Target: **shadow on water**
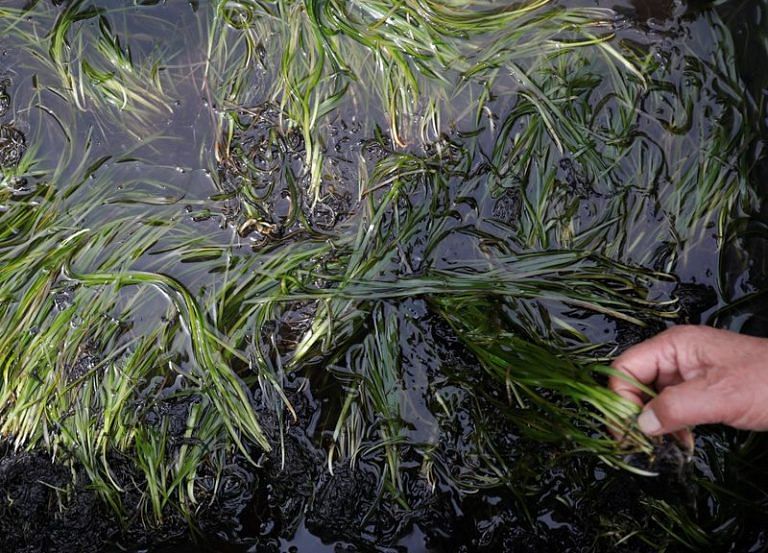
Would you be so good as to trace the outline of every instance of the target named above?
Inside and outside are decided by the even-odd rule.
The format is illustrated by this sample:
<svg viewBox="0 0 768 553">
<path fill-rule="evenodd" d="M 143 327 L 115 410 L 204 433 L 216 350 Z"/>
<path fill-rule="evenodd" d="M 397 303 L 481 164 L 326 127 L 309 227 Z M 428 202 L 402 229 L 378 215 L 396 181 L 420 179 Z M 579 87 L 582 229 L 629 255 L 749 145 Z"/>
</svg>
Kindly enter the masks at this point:
<svg viewBox="0 0 768 553">
<path fill-rule="evenodd" d="M 615 198 L 589 184 L 594 180 L 568 153 L 530 165 L 525 175 L 498 168 L 520 153 L 496 137 L 503 131 L 517 140 L 531 123 L 526 112 L 514 118 L 516 79 L 502 75 L 479 128 L 471 111 L 484 86 L 464 87 L 429 130 L 403 122 L 402 140 L 425 132 L 431 140 L 396 150 L 387 131 L 391 123 L 361 82 L 350 85 L 349 100 L 324 127 L 321 196 L 314 199 L 306 169 L 308 137 L 283 129 L 281 107 L 268 86 L 282 74 L 265 60 L 277 59 L 269 42 L 230 40 L 221 48 L 210 40 L 212 18 L 208 2 L 97 2 L 100 12 L 87 11 L 88 2 L 58 2 L 9 2 L 9 8 L 31 8 L 22 25 L 45 37 L 64 9 L 78 8 L 59 52 L 35 53 L 10 32 L 0 39 L 0 168 L 15 167 L 34 157 L 11 195 L 54 207 L 72 231 L 115 224 L 102 248 L 77 258 L 81 274 L 101 266 L 172 276 L 177 286 L 138 291 L 128 287 L 107 290 L 115 295 L 105 311 L 120 313 L 113 335 L 96 337 L 67 368 L 70 378 L 83 377 L 102 365 L 101 343 L 125 349 L 154 328 L 165 329 L 157 341 L 169 353 L 159 359 L 174 370 L 143 382 L 149 407 L 136 405 L 142 426 L 165 425 L 175 451 L 194 442 L 185 425 L 199 398 L 156 392 L 154 386 L 174 388 L 178 375 L 194 374 L 199 354 L 173 300 L 187 292 L 204 308 L 203 320 L 245 346 L 227 359 L 258 392 L 256 402 L 269 440 L 282 445 L 253 464 L 226 451 L 223 472 L 203 475 L 197 537 L 193 540 L 182 512 L 165 513 L 164 524 L 147 530 L 136 516 L 120 529 L 112 512 L 100 505 L 82 467 L 72 487 L 70 473 L 41 454 L 6 451 L 0 462 L 0 488 L 19 501 L 0 510 L 1 543 L 20 551 L 82 550 L 175 552 L 401 552 L 608 551 L 625 542 L 632 551 L 656 551 L 673 515 L 672 532 L 691 531 L 665 543 L 666 551 L 694 550 L 707 540 L 700 528 L 719 532 L 712 550 L 761 551 L 768 549 L 765 511 L 767 439 L 714 428 L 699 433 L 694 463 L 686 465 L 675 445 L 663 445 L 652 463 L 663 475 L 654 481 L 607 467 L 594 457 L 569 456 L 494 419 L 509 399 L 424 296 L 386 300 L 349 333 L 346 357 L 323 356 L 313 351 L 293 375 L 282 371 L 318 313 L 332 305 L 310 296 L 280 308 L 252 334 L 241 323 L 253 298 L 237 287 L 264 286 L 259 276 L 272 273 L 283 248 L 348 240 L 366 207 L 358 183 L 396 151 L 410 150 L 446 171 L 445 196 L 420 189 L 397 209 L 408 213 L 430 203 L 445 211 L 441 240 L 429 244 L 423 220 L 396 242 L 376 275 L 382 282 L 452 267 L 456 260 L 482 261 L 523 251 L 571 246 L 569 231 L 587 230 L 615 207 Z M 725 2 L 715 7 L 692 2 L 630 0 L 618 3 L 617 40 L 672 65 L 680 82 L 659 83 L 654 112 L 632 133 L 643 152 L 605 169 L 606 180 L 618 181 L 652 173 L 664 182 L 665 152 L 674 151 L 672 133 L 696 144 L 708 123 L 700 117 L 688 128 L 677 128 L 693 71 L 696 59 L 717 59 L 711 39 L 715 12 L 733 38 L 737 78 L 746 88 L 748 118 L 756 127 L 732 163 L 748 166 L 749 192 L 760 201 L 732 206 L 722 253 L 715 221 L 685 223 L 661 216 L 655 191 L 627 192 L 629 237 L 616 235 L 604 247 L 622 261 L 676 274 L 676 281 L 648 282 L 657 297 L 676 296 L 682 306 L 677 321 L 709 324 L 768 337 L 768 119 L 768 20 L 765 1 Z M 574 355 L 586 355 L 575 335 L 613 352 L 665 326 L 658 320 L 639 330 L 614 318 L 545 299 L 499 302 L 491 319 L 535 340 L 535 330 Z M 351 400 L 357 385 L 374 386 L 360 366 L 373 329 L 384 333 L 384 321 L 398 350 L 399 380 L 381 384 L 391 417 Z M 559 191 L 552 217 L 573 217 L 575 227 L 559 233 L 535 228 L 522 177 L 548 182 Z M 126 490 L 126 509 L 146 509 L 140 472 L 116 453 L 112 475 Z M 707 110 L 728 121 L 736 93 L 714 77 L 691 109 Z M 292 423 L 269 384 L 247 373 L 262 346 L 296 413 Z M 378 432 L 397 434 L 398 487 L 388 480 L 386 457 L 393 450 L 377 441 Z M 587 71 L 583 79 L 610 117 L 621 109 Z M 56 313 L 72 307 L 78 287 L 62 280 L 56 284 Z M 323 268 L 340 264 L 336 245 L 308 258 Z M 52 517 L 52 506 L 65 495 L 77 507 Z M 217 301 L 218 287 L 232 287 L 236 300 L 232 306 Z M 658 242 L 667 229 L 691 233 L 677 243 Z M 135 80 L 145 86 L 138 97 L 115 81 Z M 366 417 L 377 419 L 374 430 L 354 432 Z M 130 245 L 129 262 L 111 262 Z M 247 68 L 220 62 L 247 57 Z M 63 90 L 75 90 L 76 110 Z M 333 426 L 347 415 L 343 432 Z M 7 239 L 27 236 L 16 228 Z"/>
</svg>

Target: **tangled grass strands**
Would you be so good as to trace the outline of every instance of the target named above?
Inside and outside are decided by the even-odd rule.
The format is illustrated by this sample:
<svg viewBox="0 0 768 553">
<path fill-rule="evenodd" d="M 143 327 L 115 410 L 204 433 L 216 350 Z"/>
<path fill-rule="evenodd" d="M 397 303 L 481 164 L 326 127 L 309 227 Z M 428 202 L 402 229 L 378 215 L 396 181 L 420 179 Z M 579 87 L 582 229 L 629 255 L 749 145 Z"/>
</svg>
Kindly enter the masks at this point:
<svg viewBox="0 0 768 553">
<path fill-rule="evenodd" d="M 400 148 L 411 146 L 413 141 L 406 133 L 406 122 L 415 119 L 415 114 L 429 108 L 420 100 L 424 93 L 441 101 L 431 109 L 435 117 L 464 89 L 485 81 L 481 88 L 489 86 L 488 74 L 497 74 L 497 68 L 517 61 L 536 66 L 547 62 L 548 54 L 556 55 L 567 49 L 587 47 L 610 40 L 610 33 L 600 38 L 585 30 L 606 27 L 611 15 L 609 10 L 548 8 L 549 2 L 537 1 L 514 7 L 499 8 L 479 1 L 469 9 L 465 6 L 440 6 L 433 3 L 402 3 L 364 1 L 349 3 L 329 2 L 321 6 L 315 2 L 283 0 L 275 2 L 223 4 L 222 18 L 248 38 L 256 28 L 275 36 L 283 43 L 278 82 L 273 88 L 273 96 L 281 105 L 290 125 L 300 128 L 306 150 L 306 164 L 314 200 L 319 199 L 323 157 L 320 131 L 323 117 L 353 97 L 370 96 L 370 91 L 360 91 L 360 83 L 371 83 L 387 117 L 393 142 Z M 468 38 L 487 37 L 487 45 L 476 51 L 468 51 Z M 639 73 L 621 53 L 611 48 L 610 54 L 627 68 Z M 584 30 L 582 40 L 566 40 L 565 34 Z M 268 22 L 277 27 L 277 31 L 262 25 Z M 234 10 L 240 15 L 233 20 L 229 10 Z"/>
<path fill-rule="evenodd" d="M 212 401 L 220 413 L 222 422 L 226 427 L 234 441 L 245 455 L 249 456 L 248 450 L 241 441 L 240 433 L 241 429 L 248 438 L 253 440 L 265 450 L 269 451 L 271 447 L 263 432 L 254 412 L 250 395 L 239 378 L 232 374 L 231 369 L 218 359 L 217 347 L 212 346 L 210 332 L 195 300 L 183 286 L 168 276 L 152 273 L 131 272 L 78 274 L 65 267 L 63 273 L 65 278 L 91 286 L 109 284 L 118 286 L 151 285 L 158 287 L 171 299 L 176 307 L 182 314 L 182 320 L 189 324 L 189 331 L 201 369 L 197 375 L 190 375 L 202 388 L 209 384 L 213 390 Z"/>
<path fill-rule="evenodd" d="M 86 111 L 89 102 L 112 104 L 120 113 L 129 113 L 135 116 L 141 128 L 149 125 L 153 119 L 172 112 L 169 102 L 157 78 L 156 65 L 151 61 L 143 61 L 141 66 L 134 60 L 129 48 L 123 46 L 104 16 L 104 10 L 93 7 L 85 7 L 82 0 L 70 3 L 59 14 L 51 31 L 49 55 L 59 74 L 64 90 L 69 92 L 78 108 Z M 98 35 L 85 39 L 83 32 L 74 32 L 73 28 L 84 21 L 98 19 Z"/>
<path fill-rule="evenodd" d="M 611 316 L 643 327 L 643 322 L 622 310 L 630 306 L 624 302 L 626 296 L 612 300 L 604 296 L 588 295 L 597 292 L 612 292 L 603 286 L 595 287 L 587 279 L 582 283 L 584 290 L 573 290 L 569 284 L 562 285 L 544 280 L 528 279 L 514 275 L 513 265 L 502 271 L 489 271 L 463 277 L 450 273 L 444 273 L 441 279 L 439 273 L 432 279 L 426 278 L 403 279 L 393 282 L 385 282 L 374 280 L 359 280 L 349 281 L 337 289 L 326 289 L 298 291 L 283 297 L 281 301 L 338 300 L 377 301 L 428 295 L 461 296 L 471 295 L 480 296 L 484 295 L 505 297 L 532 298 L 559 301 Z M 259 305 L 276 301 L 270 298 L 247 300 L 249 305 Z M 658 311 L 659 316 L 674 318 L 674 311 Z M 647 302 L 649 306 L 660 307 L 652 302 Z M 638 305 L 646 302 L 639 300 Z"/>
<path fill-rule="evenodd" d="M 526 409 L 531 407 L 543 409 L 551 418 L 543 418 L 534 431 L 536 439 L 548 441 L 566 439 L 573 442 L 575 448 L 599 454 L 607 463 L 630 470 L 639 470 L 622 461 L 625 452 L 603 429 L 607 427 L 625 435 L 623 446 L 647 453 L 653 450 L 652 442 L 636 429 L 626 429 L 625 422 L 629 416 L 638 412 L 637 406 L 606 390 L 587 372 L 566 359 L 555 356 L 540 346 L 503 333 L 494 334 L 487 326 L 487 319 L 481 315 L 484 305 L 478 301 L 458 303 L 438 300 L 437 307 L 465 344 L 475 353 L 485 369 L 507 388 L 515 392 L 519 408 Z M 575 404 L 574 408 L 565 407 L 544 398 L 539 390 L 545 390 L 559 394 Z M 528 427 L 523 425 L 520 430 L 527 433 Z"/>
</svg>

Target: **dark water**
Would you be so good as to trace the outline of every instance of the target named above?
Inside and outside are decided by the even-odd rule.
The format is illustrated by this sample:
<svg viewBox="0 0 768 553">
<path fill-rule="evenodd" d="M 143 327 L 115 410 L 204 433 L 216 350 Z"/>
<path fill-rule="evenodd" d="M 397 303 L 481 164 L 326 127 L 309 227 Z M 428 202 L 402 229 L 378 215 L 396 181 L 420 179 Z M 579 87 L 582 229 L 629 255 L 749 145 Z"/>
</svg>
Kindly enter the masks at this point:
<svg viewBox="0 0 768 553">
<path fill-rule="evenodd" d="M 326 468 L 333 432 L 354 367 L 317 361 L 284 378 L 284 386 L 299 416 L 283 437 L 285 458 L 276 450 L 256 473 L 235 461 L 227 473 L 228 501 L 216 505 L 197 541 L 177 519 L 142 535 L 137 524 L 121 538 L 83 490 L 80 517 L 58 522 L 43 550 L 64 550 L 62 533 L 90 532 L 82 519 L 92 517 L 108 529 L 95 533 L 109 551 L 336 552 L 570 551 L 611 550 L 622 535 L 628 551 L 655 551 L 660 543 L 633 539 L 632 531 L 654 538 L 665 534 L 666 504 L 675 504 L 713 534 L 711 550 L 767 551 L 768 523 L 764 513 L 728 496 L 732 491 L 765 508 L 768 483 L 763 468 L 768 457 L 765 439 L 713 428 L 700 432 L 692 466 L 672 459 L 663 478 L 653 481 L 620 473 L 589 457 L 565 457 L 491 419 L 502 392 L 468 393 L 494 386 L 420 297 L 385 305 L 385 318 L 398 319 L 403 372 L 397 396 L 407 444 L 401 453 L 403 489 L 394 501 L 383 490 L 385 468 L 379 449 L 366 449 L 353 470 L 341 455 Z M 153 89 L 143 91 L 146 104 L 132 113 L 101 103 L 88 76 L 74 75 L 84 109 L 75 109 L 58 92 L 60 75 L 9 33 L 0 39 L 0 81 L 11 102 L 0 122 L 24 134 L 26 149 L 35 148 L 34 184 L 86 182 L 62 204 L 66 208 L 91 202 L 98 206 L 81 219 L 84 226 L 98 226 L 104 221 L 148 218 L 159 228 L 172 228 L 132 262 L 132 269 L 170 274 L 201 302 L 214 296 L 216 284 L 230 266 L 244 282 L 262 267 L 258 253 L 277 244 L 349 232 L 358 206 L 357 177 L 378 155 L 367 148 L 377 126 L 387 129 L 386 118 L 363 92 L 326 126 L 330 193 L 313 206 L 303 182 L 286 194 L 283 185 L 291 170 L 304 164 L 298 137 L 286 136 L 275 149 L 259 150 L 280 122 L 278 110 L 268 100 L 277 69 L 254 58 L 246 68 L 219 65 L 209 37 L 210 7 L 206 2 L 125 3 L 99 1 L 115 34 L 129 38 L 132 58 L 161 60 Z M 651 206 L 641 206 L 627 224 L 626 237 L 606 247 L 617 259 L 675 273 L 678 282 L 650 284 L 660 298 L 675 292 L 684 307 L 678 321 L 707 324 L 768 337 L 768 165 L 765 157 L 768 98 L 768 5 L 763 1 L 704 3 L 657 0 L 613 5 L 623 17 L 616 40 L 647 45 L 655 56 L 674 67 L 672 88 L 683 98 L 692 59 L 717 59 L 715 36 L 731 35 L 735 58 L 728 63 L 745 89 L 733 92 L 715 77 L 692 109 L 728 119 L 728 100 L 743 93 L 752 132 L 735 164 L 750 166 L 739 174 L 752 199 L 731 206 L 724 244 L 719 247 L 717 221 L 683 222 L 660 219 Z M 399 253 L 399 263 L 416 272 L 430 254 L 438 267 L 450 267 L 452 260 L 482 258 L 485 251 L 516 251 L 522 246 L 508 235 L 522 234 L 519 198 L 491 196 L 484 185 L 495 177 L 478 171 L 479 177 L 451 183 L 454 214 L 450 235 L 431 251 L 416 239 Z M 644 337 L 612 319 L 544 303 L 524 313 L 544 330 L 557 317 L 596 344 L 628 345 Z M 168 300 L 162 292 L 143 292 L 142 302 L 129 293 L 122 300 L 134 306 L 126 341 L 166 322 Z M 313 316 L 312 307 L 297 305 L 281 313 L 273 337 L 285 351 Z M 467 113 L 478 92 L 470 87 L 447 108 L 431 141 L 450 133 L 453 125 L 469 134 Z M 665 140 L 658 121 L 676 121 L 685 107 L 673 93 L 655 105 L 657 119 L 638 131 Z M 244 106 L 231 144 L 254 158 L 256 167 L 242 167 L 220 150 L 230 115 Z M 598 222 L 612 200 L 597 190 L 578 201 L 583 227 Z M 663 155 L 649 147 L 645 168 L 620 163 L 609 178 L 620 179 L 661 169 Z M 455 143 L 492 158 L 496 137 L 491 131 L 465 139 L 460 132 L 450 137 Z M 41 2 L 30 11 L 29 23 L 44 37 L 60 7 Z M 101 31 L 95 18 L 77 22 L 80 42 L 69 47 L 92 53 Z M 492 108 L 502 115 L 514 108 L 514 79 L 500 78 Z M 207 252 L 225 250 L 237 263 L 210 262 L 197 250 L 187 255 L 181 245 L 202 235 Z M 180 332 L 173 341 L 174 363 L 183 370 L 195 363 L 192 343 Z M 558 179 L 577 189 L 587 179 L 565 158 L 555 163 Z M 45 493 L 32 485 L 38 478 L 5 470 L 2 485 Z M 668 226 L 685 235 L 673 256 L 659 244 Z M 667 551 L 697 550 L 695 535 L 664 543 Z M 257 199 L 242 196 L 242 183 L 265 173 Z M 568 243 L 559 235 L 525 243 L 534 250 Z M 212 85 L 216 81 L 238 89 L 239 106 Z M 40 460 L 16 459 L 8 451 L 7 466 L 30 467 Z M 423 477 L 423 459 L 428 453 L 436 459 L 430 478 Z M 700 116 L 686 133 L 694 138 L 708 123 Z M 29 518 L 42 526 L 47 506 L 39 507 Z M 482 457 L 490 443 L 499 455 L 490 464 Z M 235 39 L 226 46 L 234 52 L 245 47 Z M 263 45 L 265 59 L 274 59 L 268 43 Z M 27 3 L 11 1 L 0 6 L 20 7 Z M 434 200 L 426 193 L 413 202 Z M 126 223 L 124 240 L 134 235 Z M 445 411 L 434 397 L 451 406 Z"/>
</svg>

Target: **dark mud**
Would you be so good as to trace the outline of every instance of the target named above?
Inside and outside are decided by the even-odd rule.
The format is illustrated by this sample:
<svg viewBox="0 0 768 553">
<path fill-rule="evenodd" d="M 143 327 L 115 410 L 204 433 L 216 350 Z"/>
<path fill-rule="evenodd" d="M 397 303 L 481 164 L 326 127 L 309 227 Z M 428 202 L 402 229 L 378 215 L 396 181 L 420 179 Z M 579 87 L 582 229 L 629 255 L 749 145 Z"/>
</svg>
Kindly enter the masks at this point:
<svg viewBox="0 0 768 553">
<path fill-rule="evenodd" d="M 35 453 L 11 454 L 7 449 L 0 463 L 0 487 L 3 499 L 0 508 L 0 542 L 4 551 L 30 552 L 76 550 L 87 552 L 99 551 L 109 532 L 109 517 L 104 505 L 94 492 L 87 489 L 87 481 L 81 473 L 73 484 L 72 475 L 65 466 L 53 464 L 46 455 Z"/>
<path fill-rule="evenodd" d="M 357 175 L 359 155 L 363 147 L 359 125 L 348 125 L 345 121 L 329 124 L 329 141 L 323 150 L 324 158 L 324 173 L 316 195 L 311 192 L 310 176 L 306 169 L 306 153 L 303 136 L 296 130 L 283 131 L 281 122 L 284 116 L 275 104 L 267 103 L 230 114 L 234 129 L 231 145 L 226 151 L 220 152 L 219 177 L 222 193 L 214 198 L 225 202 L 222 214 L 226 223 L 232 225 L 240 236 L 251 242 L 256 249 L 286 241 L 321 235 L 331 231 L 351 214 L 353 209 L 351 187 Z"/>
<path fill-rule="evenodd" d="M 8 79 L 4 79 L 0 77 L 0 118 L 5 116 L 9 112 L 11 105 L 11 99 L 9 94 L 7 90 L 11 83 Z"/>
<path fill-rule="evenodd" d="M 9 169 L 17 166 L 21 160 L 26 150 L 26 140 L 23 134 L 15 128 L 9 125 L 0 125 L 0 169 Z"/>
</svg>

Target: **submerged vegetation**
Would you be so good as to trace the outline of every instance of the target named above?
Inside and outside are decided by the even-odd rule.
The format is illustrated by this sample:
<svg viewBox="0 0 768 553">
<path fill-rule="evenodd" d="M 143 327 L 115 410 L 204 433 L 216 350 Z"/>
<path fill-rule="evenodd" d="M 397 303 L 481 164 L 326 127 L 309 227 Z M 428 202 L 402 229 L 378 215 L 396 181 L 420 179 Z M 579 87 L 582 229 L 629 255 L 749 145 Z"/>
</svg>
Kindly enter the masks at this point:
<svg viewBox="0 0 768 553">
<path fill-rule="evenodd" d="M 6 2 L 0 11 L 0 430 L 8 457 L 41 453 L 72 473 L 72 483 L 50 485 L 51 505 L 66 513 L 84 484 L 117 517 L 127 538 L 149 543 L 159 527 L 208 535 L 211 514 L 243 515 L 232 496 L 259 504 L 265 478 L 284 491 L 282 539 L 295 533 L 302 508 L 316 533 L 366 546 L 395 544 L 409 529 L 367 539 L 363 530 L 381 502 L 417 514 L 416 482 L 437 502 L 472 503 L 483 514 L 504 497 L 504 514 L 465 550 L 498 551 L 531 545 L 547 519 L 551 537 L 562 525 L 583 528 L 582 541 L 558 542 L 610 551 L 620 543 L 642 548 L 749 547 L 767 536 L 753 521 L 768 515 L 766 482 L 751 481 L 764 454 L 760 438 L 714 430 L 701 436 L 694 464 L 688 464 L 674 444 L 649 442 L 634 426 L 635 407 L 603 388 L 609 362 L 618 349 L 672 321 L 693 321 L 710 308 L 711 285 L 719 289 L 718 322 L 743 298 L 731 297 L 723 257 L 760 199 L 752 180 L 760 155 L 761 123 L 736 67 L 732 36 L 714 9 L 694 12 L 652 35 L 642 22 L 607 8 L 577 7 L 553 1 L 221 0 L 172 7 L 143 2 Z M 327 466 L 318 483 L 342 476 L 373 493 L 357 537 L 323 525 L 308 504 L 334 501 L 295 482 L 319 473 L 316 466 Z M 0 543 L 21 550 L 41 538 L 29 533 Z M 587 522 L 576 513 L 580 500 L 604 510 Z M 452 523 L 433 527 L 432 543 L 451 539 Z M 22 517 L 9 494 L 0 518 Z M 625 487 L 636 501 L 614 505 Z M 289 478 L 300 459 L 308 460 L 302 475 Z"/>
</svg>

